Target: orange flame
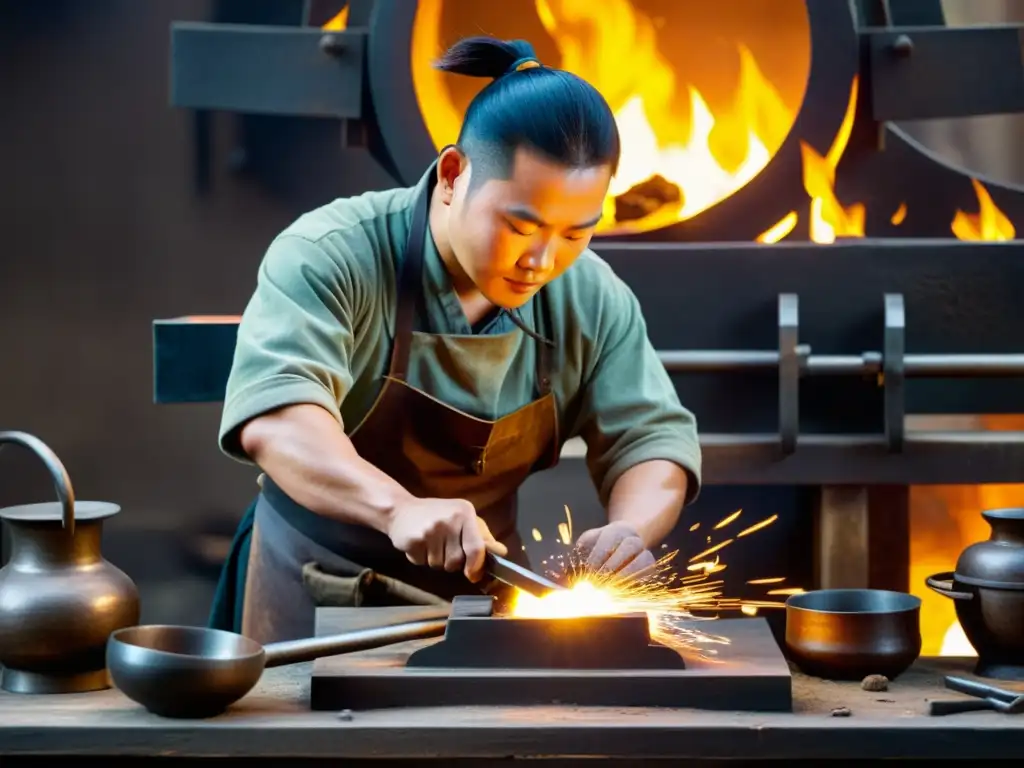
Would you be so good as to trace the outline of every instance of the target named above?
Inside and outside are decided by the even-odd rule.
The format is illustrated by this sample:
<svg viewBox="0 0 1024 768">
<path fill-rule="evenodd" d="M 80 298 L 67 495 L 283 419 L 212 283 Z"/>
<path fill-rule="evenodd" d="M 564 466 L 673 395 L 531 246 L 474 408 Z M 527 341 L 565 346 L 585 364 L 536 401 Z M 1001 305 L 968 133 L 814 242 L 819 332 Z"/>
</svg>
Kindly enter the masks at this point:
<svg viewBox="0 0 1024 768">
<path fill-rule="evenodd" d="M 833 243 L 837 237 L 864 237 L 866 210 L 863 203 L 856 203 L 844 208 L 834 193 L 836 170 L 848 143 L 854 122 L 859 85 L 859 77 L 852 80 L 847 108 L 842 124 L 826 156 L 822 157 L 806 143 L 801 141 L 801 149 L 803 161 L 803 179 L 806 192 L 811 197 L 810 214 L 810 239 L 817 243 Z"/>
<path fill-rule="evenodd" d="M 616 108 L 615 117 L 623 143 L 620 168 L 606 199 L 604 228 L 621 228 L 624 223 L 615 221 L 615 198 L 658 174 L 680 190 L 680 201 L 657 209 L 641 223 L 629 222 L 628 229 L 662 226 L 697 215 L 734 193 L 764 169 L 787 135 L 795 118 L 772 83 L 764 76 L 750 50 L 740 44 L 740 84 L 735 97 L 732 115 L 713 116 L 701 91 L 691 85 L 686 85 L 691 117 L 689 135 L 685 141 L 666 141 L 659 136 L 660 130 L 679 122 L 672 105 L 678 88 L 676 71 L 657 48 L 654 22 L 625 0 L 534 0 L 542 24 L 554 40 L 562 57 L 561 67 L 575 73 L 594 84 Z M 729 149 L 746 148 L 739 163 L 729 170 L 711 147 L 722 139 Z M 575 34 L 582 21 L 593 34 L 586 46 Z"/>
<path fill-rule="evenodd" d="M 549 63 L 574 73 L 592 83 L 612 105 L 622 141 L 622 160 L 606 201 L 598 233 L 646 231 L 691 218 L 735 193 L 763 170 L 786 138 L 803 94 L 796 99 L 786 90 L 786 99 L 764 73 L 749 48 L 737 43 L 739 80 L 728 106 L 710 109 L 705 93 L 681 79 L 673 64 L 659 51 L 657 31 L 664 19 L 653 19 L 638 10 L 630 0 L 533 0 L 537 16 L 557 48 L 561 60 Z M 437 148 L 456 140 L 465 106 L 457 106 L 445 75 L 432 69 L 429 63 L 442 53 L 441 0 L 420 0 L 412 40 L 413 81 L 427 128 Z M 626 194 L 641 202 L 636 213 L 617 221 L 616 200 Z M 794 52 L 794 66 L 809 66 L 809 50 Z M 650 190 L 636 188 L 650 180 Z"/>
<path fill-rule="evenodd" d="M 1015 238 L 1015 227 L 1009 219 L 995 204 L 986 188 L 977 179 L 971 179 L 979 204 L 979 213 L 970 215 L 958 209 L 951 224 L 951 229 L 956 238 L 963 241 L 1006 241 Z"/>
<path fill-rule="evenodd" d="M 344 31 L 347 27 L 349 11 L 348 4 L 342 10 L 323 25 L 321 30 L 328 31 Z"/>
</svg>

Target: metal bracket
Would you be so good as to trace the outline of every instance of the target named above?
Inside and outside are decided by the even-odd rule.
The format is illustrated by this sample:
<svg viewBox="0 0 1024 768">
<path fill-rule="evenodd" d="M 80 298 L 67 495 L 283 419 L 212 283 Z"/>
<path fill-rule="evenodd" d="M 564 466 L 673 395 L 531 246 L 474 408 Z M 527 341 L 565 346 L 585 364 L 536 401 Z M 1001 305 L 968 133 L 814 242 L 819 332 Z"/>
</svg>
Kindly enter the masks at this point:
<svg viewBox="0 0 1024 768">
<path fill-rule="evenodd" d="M 905 308 L 902 294 L 884 294 L 884 326 L 882 374 L 884 421 L 886 439 L 890 452 L 899 452 L 903 450 L 905 431 Z"/>
<path fill-rule="evenodd" d="M 778 393 L 779 401 L 778 410 L 780 445 L 783 455 L 795 453 L 799 430 L 799 381 L 801 373 L 801 351 L 799 347 L 799 302 L 797 294 L 779 294 L 778 301 L 779 357 L 778 364 Z"/>
</svg>

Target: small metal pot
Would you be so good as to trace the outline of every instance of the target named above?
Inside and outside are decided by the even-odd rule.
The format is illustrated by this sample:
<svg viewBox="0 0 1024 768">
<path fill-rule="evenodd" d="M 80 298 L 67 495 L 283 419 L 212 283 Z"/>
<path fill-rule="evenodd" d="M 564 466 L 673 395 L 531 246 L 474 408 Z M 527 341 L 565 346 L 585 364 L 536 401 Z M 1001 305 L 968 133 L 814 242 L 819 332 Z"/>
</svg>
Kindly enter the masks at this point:
<svg viewBox="0 0 1024 768">
<path fill-rule="evenodd" d="M 928 588 L 953 600 L 957 617 L 967 638 L 978 654 L 975 672 L 978 676 L 1008 680 L 1024 680 L 1024 509 L 998 509 L 981 512 L 992 529 L 990 539 L 970 545 L 959 556 L 955 571 L 935 574 L 925 580 Z"/>
<path fill-rule="evenodd" d="M 785 642 L 789 657 L 804 674 L 832 680 L 859 680 L 871 674 L 878 674 L 893 679 L 905 671 L 919 656 L 922 643 L 920 628 L 920 599 L 907 593 L 865 589 L 835 589 L 814 591 L 791 596 L 786 603 L 786 623 Z"/>
</svg>

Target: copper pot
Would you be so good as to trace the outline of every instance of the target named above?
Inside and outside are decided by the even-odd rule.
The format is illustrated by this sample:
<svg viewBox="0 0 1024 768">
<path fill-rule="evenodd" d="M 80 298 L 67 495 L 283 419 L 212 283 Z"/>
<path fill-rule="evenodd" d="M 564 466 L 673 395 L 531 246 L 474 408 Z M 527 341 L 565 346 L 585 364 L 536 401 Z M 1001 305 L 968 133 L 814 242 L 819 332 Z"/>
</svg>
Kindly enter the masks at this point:
<svg viewBox="0 0 1024 768">
<path fill-rule="evenodd" d="M 59 501 L 0 509 L 10 537 L 10 560 L 0 571 L 0 663 L 3 667 L 1 688 L 14 693 L 68 693 L 103 689 L 110 686 L 105 660 L 107 640 L 112 631 L 139 623 L 139 592 L 130 577 L 104 559 L 101 553 L 102 521 L 121 510 L 117 505 L 103 502 L 76 502 L 69 476 L 55 453 L 39 439 L 23 432 L 0 432 L 0 444 L 13 443 L 30 449 L 44 463 L 52 476 Z"/>
<path fill-rule="evenodd" d="M 991 527 L 991 538 L 968 546 L 958 558 L 955 571 L 935 574 L 925 579 L 928 588 L 953 600 L 957 617 L 967 638 L 979 655 L 975 672 L 978 676 L 1012 680 L 1024 680 L 1024 508 L 986 510 L 981 514 Z"/>
</svg>

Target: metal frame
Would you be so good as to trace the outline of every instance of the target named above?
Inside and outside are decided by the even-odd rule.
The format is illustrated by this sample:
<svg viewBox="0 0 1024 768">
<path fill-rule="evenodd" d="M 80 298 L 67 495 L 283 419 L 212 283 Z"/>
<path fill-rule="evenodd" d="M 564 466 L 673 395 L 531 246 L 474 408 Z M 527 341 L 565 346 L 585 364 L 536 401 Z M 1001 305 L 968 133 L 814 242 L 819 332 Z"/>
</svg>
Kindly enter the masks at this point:
<svg viewBox="0 0 1024 768">
<path fill-rule="evenodd" d="M 366 35 L 365 30 L 356 29 L 326 34 L 317 29 L 253 24 L 216 24 L 196 22 L 174 22 L 171 28 L 171 58 L 170 101 L 173 106 L 245 113 L 315 117 L 360 118 L 363 111 L 363 75 Z"/>
<path fill-rule="evenodd" d="M 1024 67 L 1022 63 L 1022 38 L 1024 27 L 1012 25 L 979 25 L 966 28 L 919 27 L 901 27 L 894 29 L 867 29 L 860 33 L 867 43 L 871 82 L 872 117 L 878 122 L 960 117 L 1024 111 Z"/>
<path fill-rule="evenodd" d="M 1008 482 L 1024 478 L 1024 435 L 1002 432 L 905 432 L 907 413 L 1022 412 L 1024 403 L 1018 378 L 1024 379 L 1024 324 L 1015 286 L 1024 284 L 1024 243 L 928 243 L 848 241 L 827 251 L 810 244 L 764 246 L 737 244 L 715 248 L 664 244 L 608 243 L 600 248 L 603 256 L 639 298 L 654 345 L 676 344 L 683 348 L 660 352 L 683 400 L 701 419 L 706 483 L 804 485 Z M 237 331 L 237 319 L 208 324 L 182 319 L 154 323 L 156 400 L 163 403 L 222 399 Z"/>
</svg>

